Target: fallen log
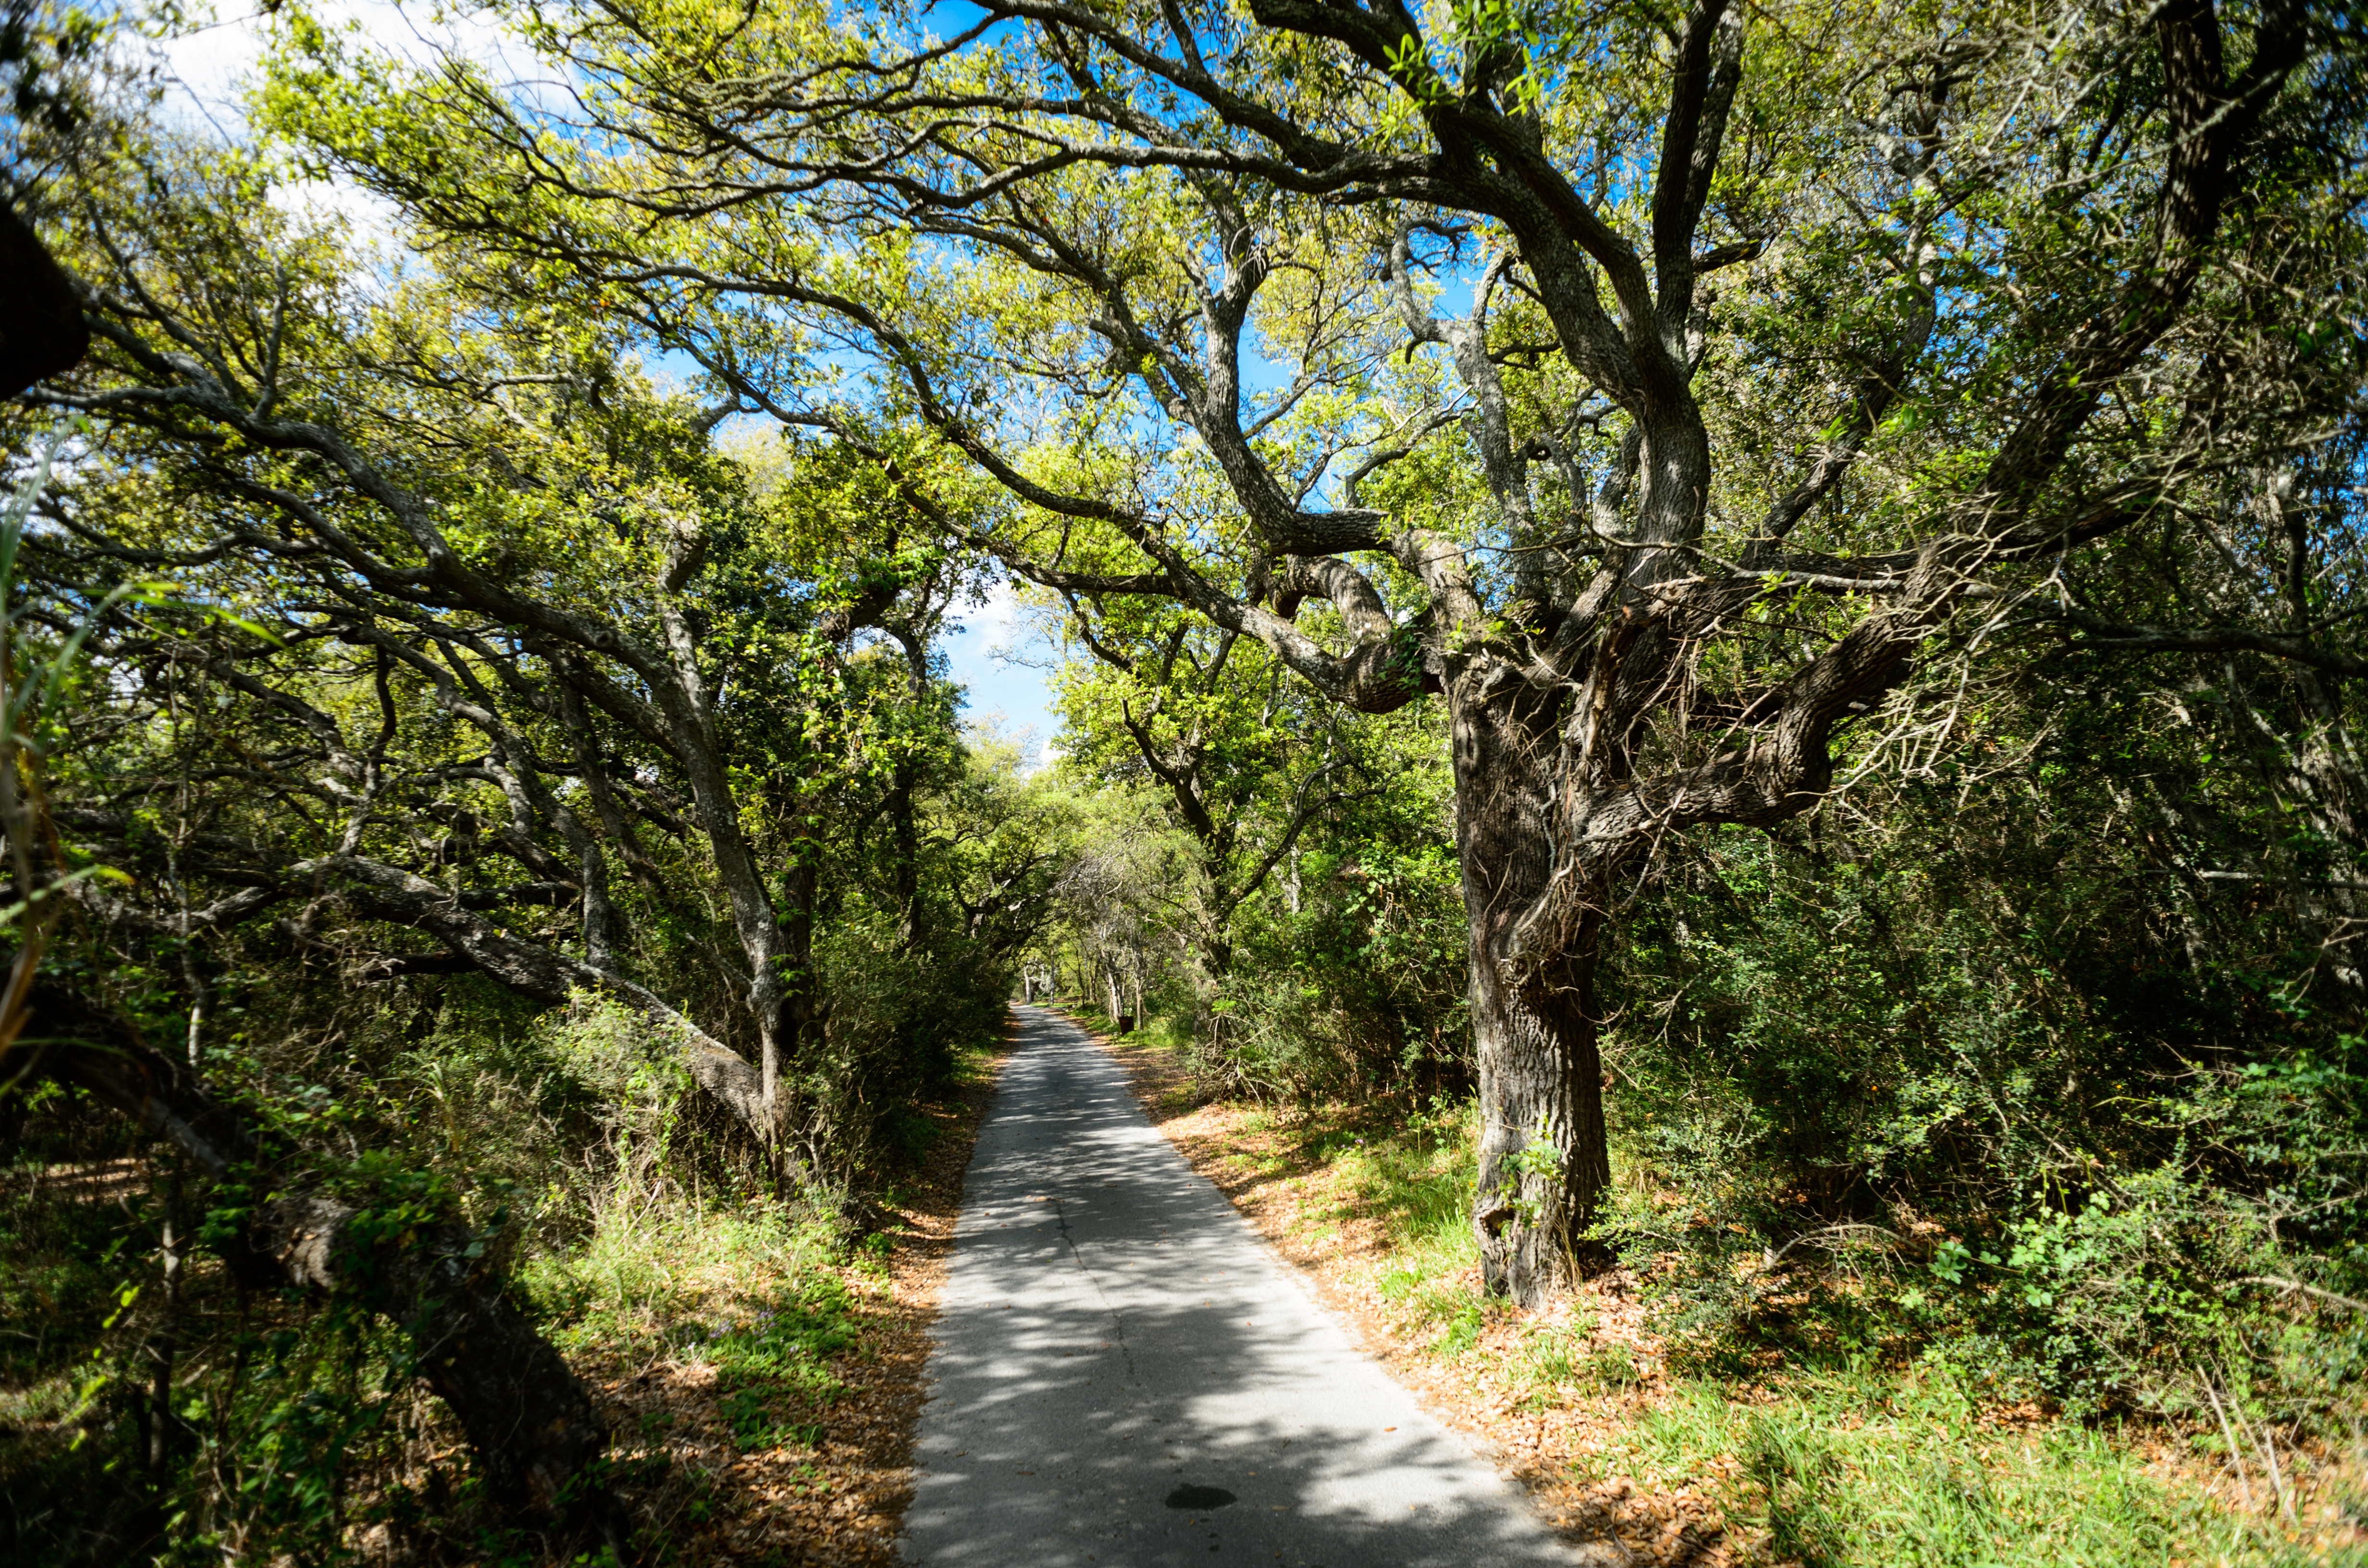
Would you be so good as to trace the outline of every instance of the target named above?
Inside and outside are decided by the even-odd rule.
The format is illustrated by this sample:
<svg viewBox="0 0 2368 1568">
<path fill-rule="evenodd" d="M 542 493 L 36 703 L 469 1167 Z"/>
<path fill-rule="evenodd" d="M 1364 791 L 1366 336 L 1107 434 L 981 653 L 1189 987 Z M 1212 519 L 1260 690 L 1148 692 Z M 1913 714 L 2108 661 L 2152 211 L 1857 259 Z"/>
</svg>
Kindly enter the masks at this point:
<svg viewBox="0 0 2368 1568">
<path fill-rule="evenodd" d="M 566 1487 L 606 1449 L 607 1430 L 584 1386 L 507 1295 L 503 1273 L 468 1230 L 448 1222 L 391 1227 L 371 1210 L 310 1193 L 278 1194 L 255 1207 L 224 1253 L 233 1268 L 251 1285 L 284 1285 L 358 1301 L 394 1321 L 409 1339 L 416 1372 L 459 1419 L 491 1496 L 514 1511 L 549 1512 L 567 1501 Z M 217 1181 L 255 1165 L 260 1152 L 245 1118 L 211 1096 L 182 1063 L 145 1045 L 124 1021 L 70 989 L 44 984 L 33 994 L 30 1026 L 8 1053 L 6 1078 L 26 1071 L 80 1086 L 171 1144 Z"/>
</svg>

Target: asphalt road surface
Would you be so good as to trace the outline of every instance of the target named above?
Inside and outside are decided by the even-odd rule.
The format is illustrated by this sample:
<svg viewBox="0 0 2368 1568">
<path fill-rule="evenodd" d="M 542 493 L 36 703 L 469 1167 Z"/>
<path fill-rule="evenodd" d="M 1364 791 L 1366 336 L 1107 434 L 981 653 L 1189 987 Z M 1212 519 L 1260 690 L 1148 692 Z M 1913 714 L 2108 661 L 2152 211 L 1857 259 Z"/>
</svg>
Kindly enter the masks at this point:
<svg viewBox="0 0 2368 1568">
<path fill-rule="evenodd" d="M 1022 1036 L 976 1145 L 939 1317 L 917 1448 L 917 1486 L 901 1544 L 906 1559 L 931 1568 L 1289 1564 L 1293 1568 L 1577 1564 L 1588 1558 L 1555 1542 L 1522 1495 L 1364 1355 L 1216 1190 L 1154 1129 L 1129 1093 L 1122 1070 L 1076 1028 L 1039 1008 L 1021 1007 Z"/>
</svg>

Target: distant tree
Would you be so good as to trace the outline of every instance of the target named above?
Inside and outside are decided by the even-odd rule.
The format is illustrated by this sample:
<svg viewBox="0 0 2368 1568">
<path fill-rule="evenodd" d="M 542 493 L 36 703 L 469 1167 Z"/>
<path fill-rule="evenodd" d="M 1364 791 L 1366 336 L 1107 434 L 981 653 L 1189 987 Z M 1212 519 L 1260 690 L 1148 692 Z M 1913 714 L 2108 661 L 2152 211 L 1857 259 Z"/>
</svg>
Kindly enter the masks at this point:
<svg viewBox="0 0 2368 1568">
<path fill-rule="evenodd" d="M 1070 627 L 1089 655 L 1063 671 L 1058 705 L 1069 743 L 1068 766 L 1107 781 L 1144 784 L 1199 847 L 1199 872 L 1188 904 L 1179 899 L 1173 920 L 1188 928 L 1197 960 L 1211 981 L 1222 981 L 1233 964 L 1233 916 L 1289 861 L 1312 824 L 1346 803 L 1375 792 L 1375 762 L 1347 716 L 1297 681 L 1257 642 L 1158 600 L 1142 599 L 1091 608 L 1073 601 Z"/>
</svg>

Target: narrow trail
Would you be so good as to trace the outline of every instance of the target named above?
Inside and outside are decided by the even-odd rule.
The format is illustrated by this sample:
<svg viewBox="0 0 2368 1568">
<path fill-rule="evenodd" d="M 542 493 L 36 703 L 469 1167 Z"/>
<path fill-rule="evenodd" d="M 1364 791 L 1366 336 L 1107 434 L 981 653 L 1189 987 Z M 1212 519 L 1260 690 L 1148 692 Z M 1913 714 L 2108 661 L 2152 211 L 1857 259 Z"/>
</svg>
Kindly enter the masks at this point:
<svg viewBox="0 0 2368 1568">
<path fill-rule="evenodd" d="M 1129 1093 L 1122 1069 L 1074 1027 L 1039 1008 L 1019 1007 L 1022 1034 L 975 1148 L 938 1324 L 916 1452 L 916 1485 L 901 1545 L 905 1558 L 929 1567 L 1286 1563 L 1292 1568 L 1577 1564 L 1585 1558 L 1554 1541 L 1520 1494 L 1364 1355 L 1230 1206 L 1151 1125 Z"/>
</svg>

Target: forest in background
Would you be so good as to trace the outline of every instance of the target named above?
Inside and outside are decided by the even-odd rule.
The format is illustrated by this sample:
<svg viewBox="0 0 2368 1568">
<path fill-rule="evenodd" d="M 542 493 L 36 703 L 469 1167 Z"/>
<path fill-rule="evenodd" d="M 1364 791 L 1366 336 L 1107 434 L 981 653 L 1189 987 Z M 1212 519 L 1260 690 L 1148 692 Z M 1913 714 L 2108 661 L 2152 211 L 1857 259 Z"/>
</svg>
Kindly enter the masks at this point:
<svg viewBox="0 0 2368 1568">
<path fill-rule="evenodd" d="M 1731 8 L 996 4 L 936 11 L 660 3 L 469 8 L 501 50 L 401 51 L 295 3 L 276 9 L 236 135 L 175 109 L 153 52 L 188 17 L 12 2 L 1 32 L 12 256 L 46 246 L 85 351 L 7 403 L 0 806 L 9 836 L 0 1460 L 12 1562 L 660 1560 L 712 1500 L 625 1452 L 583 1369 L 613 1354 L 706 1356 L 746 1447 L 810 1449 L 861 1339 L 863 1284 L 1009 1000 L 1052 991 L 1373 1187 L 1444 1355 L 1616 1280 L 1644 1298 L 1674 1374 L 1739 1391 L 1795 1375 L 1939 1380 L 1975 1410 L 2035 1409 L 2067 1433 L 2168 1436 L 2247 1560 L 2325 1560 L 2368 1521 L 2358 1429 L 2368 1294 L 2368 770 L 2360 759 L 2363 39 L 2341 6 Z M 1053 669 L 1056 759 L 965 717 L 947 640 L 999 588 L 1018 592 Z M 1774 1426 L 1748 1436 L 1765 1556 L 1863 1560 L 1832 1463 Z M 1569 1401 L 1604 1380 L 1566 1359 L 1527 1397 Z"/>
</svg>

